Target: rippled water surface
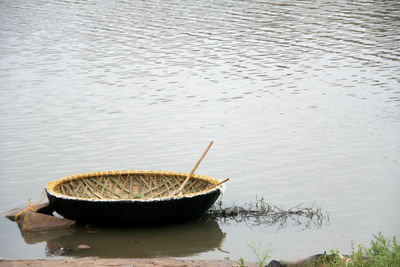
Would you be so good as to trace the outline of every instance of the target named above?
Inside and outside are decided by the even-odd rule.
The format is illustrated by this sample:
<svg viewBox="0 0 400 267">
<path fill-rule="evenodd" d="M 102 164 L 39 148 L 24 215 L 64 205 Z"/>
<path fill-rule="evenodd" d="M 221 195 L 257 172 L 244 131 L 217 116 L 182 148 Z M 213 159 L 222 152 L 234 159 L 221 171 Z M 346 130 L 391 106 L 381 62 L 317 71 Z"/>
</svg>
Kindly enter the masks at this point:
<svg viewBox="0 0 400 267">
<path fill-rule="evenodd" d="M 306 229 L 290 224 L 278 231 L 274 226 L 250 227 L 245 224 L 212 222 L 208 227 L 195 223 L 152 229 L 79 229 L 72 235 L 51 238 L 46 242 L 22 236 L 15 224 L 3 218 L 0 222 L 0 258 L 41 258 L 61 255 L 59 246 L 71 247 L 83 243 L 92 247 L 83 254 L 70 254 L 65 256 L 128 257 L 177 257 L 256 260 L 247 243 L 270 247 L 272 258 L 293 259 L 332 249 L 350 252 L 352 241 L 359 243 L 369 241 L 379 230 L 389 237 L 399 235 L 400 215 L 400 5 L 398 1 L 216 1 L 140 0 L 12 1 L 0 0 L 0 208 L 2 212 L 25 204 L 26 199 L 36 199 L 48 181 L 71 174 L 102 170 L 137 169 L 190 171 L 210 140 L 216 142 L 196 172 L 218 178 L 230 177 L 223 203 L 244 203 L 262 195 L 269 203 L 287 208 L 299 205 L 322 207 L 330 216 L 330 223 L 319 228 Z"/>
</svg>

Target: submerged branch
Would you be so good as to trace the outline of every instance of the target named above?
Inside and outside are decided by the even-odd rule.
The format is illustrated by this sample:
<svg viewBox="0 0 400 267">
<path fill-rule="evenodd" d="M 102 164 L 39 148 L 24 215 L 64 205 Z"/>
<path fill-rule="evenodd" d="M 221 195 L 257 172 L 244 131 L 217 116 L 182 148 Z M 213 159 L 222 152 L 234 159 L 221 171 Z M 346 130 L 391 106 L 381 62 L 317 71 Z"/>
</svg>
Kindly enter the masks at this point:
<svg viewBox="0 0 400 267">
<path fill-rule="evenodd" d="M 303 207 L 302 204 L 296 206 L 288 209 L 284 209 L 277 206 L 266 203 L 264 198 L 256 198 L 255 202 L 250 201 L 242 206 L 233 205 L 228 207 L 223 207 L 222 201 L 217 202 L 203 217 L 204 220 L 213 219 L 227 223 L 230 221 L 250 223 L 253 226 L 257 226 L 266 225 L 270 226 L 274 225 L 278 225 L 278 229 L 281 229 L 287 226 L 288 222 L 292 222 L 292 225 L 297 226 L 302 226 L 305 228 L 311 228 L 314 224 L 318 229 L 324 224 L 329 224 L 329 217 L 328 213 L 323 213 L 321 208 L 309 207 Z"/>
</svg>

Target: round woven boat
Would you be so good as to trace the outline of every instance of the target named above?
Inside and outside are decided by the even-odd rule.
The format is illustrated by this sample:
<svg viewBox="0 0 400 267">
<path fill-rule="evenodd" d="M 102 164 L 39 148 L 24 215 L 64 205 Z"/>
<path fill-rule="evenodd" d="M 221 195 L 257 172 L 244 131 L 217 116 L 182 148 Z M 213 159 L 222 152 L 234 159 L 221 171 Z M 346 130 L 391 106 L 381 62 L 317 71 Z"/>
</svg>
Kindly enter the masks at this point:
<svg viewBox="0 0 400 267">
<path fill-rule="evenodd" d="M 69 176 L 58 179 L 47 184 L 46 191 L 49 201 L 55 211 L 66 218 L 72 219 L 82 223 L 86 223 L 102 225 L 118 225 L 155 224 L 193 219 L 197 218 L 213 205 L 223 190 L 217 179 L 211 177 L 193 174 L 179 195 L 174 195 L 188 175 L 187 173 L 163 171 L 127 171 L 113 171 L 88 173 Z"/>
</svg>

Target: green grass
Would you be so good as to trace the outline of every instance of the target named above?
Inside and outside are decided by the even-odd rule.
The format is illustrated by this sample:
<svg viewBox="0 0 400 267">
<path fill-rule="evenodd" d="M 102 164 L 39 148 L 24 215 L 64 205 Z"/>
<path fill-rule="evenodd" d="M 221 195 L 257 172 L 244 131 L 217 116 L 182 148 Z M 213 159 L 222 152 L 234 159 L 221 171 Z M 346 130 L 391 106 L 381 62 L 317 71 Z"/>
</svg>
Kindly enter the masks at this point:
<svg viewBox="0 0 400 267">
<path fill-rule="evenodd" d="M 350 264 L 345 266 L 356 266 L 393 267 L 400 267 L 400 247 L 395 236 L 391 240 L 385 239 L 381 232 L 377 235 L 373 235 L 374 239 L 370 243 L 370 247 L 366 248 L 361 245 L 359 245 L 357 249 L 353 248 L 353 252 L 350 256 Z"/>
<path fill-rule="evenodd" d="M 343 257 L 337 250 L 331 250 L 328 254 L 326 251 L 320 259 L 303 263 L 296 263 L 298 264 L 291 263 L 286 266 L 309 267 L 364 267 L 400 267 L 400 246 L 397 241 L 397 238 L 387 239 L 380 232 L 378 235 L 374 235 L 369 247 L 366 247 L 359 244 L 357 248 L 353 248 L 351 255 Z M 267 249 L 260 253 L 258 249 L 250 247 L 256 255 L 258 260 L 257 264 L 260 266 L 265 263 L 265 261 L 268 257 Z M 238 266 L 243 266 L 245 260 L 241 259 Z"/>
<path fill-rule="evenodd" d="M 400 247 L 397 241 L 396 237 L 394 237 L 390 240 L 385 238 L 380 232 L 378 235 L 373 235 L 374 239 L 370 243 L 370 247 L 365 247 L 359 244 L 357 248 L 353 248 L 352 254 L 347 257 L 341 257 L 338 251 L 331 250 L 329 254 L 325 252 L 321 259 L 316 261 L 302 264 L 297 266 L 309 266 L 344 267 L 400 267 Z"/>
<path fill-rule="evenodd" d="M 270 258 L 269 251 L 270 253 L 270 249 L 268 248 L 266 248 L 262 249 L 262 244 L 260 243 L 257 244 L 253 243 L 247 243 L 248 246 L 252 251 L 255 255 L 257 259 L 257 263 L 256 261 L 257 266 L 261 267 L 265 266 L 267 259 Z"/>
<path fill-rule="evenodd" d="M 240 256 L 238 263 L 238 267 L 245 267 L 245 262 L 243 258 L 241 257 Z"/>
</svg>

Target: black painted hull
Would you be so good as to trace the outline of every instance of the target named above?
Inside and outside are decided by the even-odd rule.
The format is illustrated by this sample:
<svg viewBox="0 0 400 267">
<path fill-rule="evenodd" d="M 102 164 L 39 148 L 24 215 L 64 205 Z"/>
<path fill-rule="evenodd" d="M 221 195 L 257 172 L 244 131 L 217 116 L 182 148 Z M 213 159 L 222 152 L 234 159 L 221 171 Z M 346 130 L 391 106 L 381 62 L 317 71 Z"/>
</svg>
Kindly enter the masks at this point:
<svg viewBox="0 0 400 267">
<path fill-rule="evenodd" d="M 196 219 L 202 215 L 206 210 L 210 208 L 220 195 L 220 190 L 216 189 L 209 192 L 189 197 L 147 200 L 98 200 L 96 201 L 92 200 L 74 199 L 59 197 L 52 194 L 46 189 L 47 196 L 51 205 L 55 211 L 66 218 L 74 220 L 80 223 L 85 223 L 99 225 L 121 225 L 128 226 L 154 224 L 162 224 Z"/>
</svg>

